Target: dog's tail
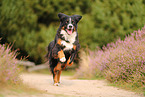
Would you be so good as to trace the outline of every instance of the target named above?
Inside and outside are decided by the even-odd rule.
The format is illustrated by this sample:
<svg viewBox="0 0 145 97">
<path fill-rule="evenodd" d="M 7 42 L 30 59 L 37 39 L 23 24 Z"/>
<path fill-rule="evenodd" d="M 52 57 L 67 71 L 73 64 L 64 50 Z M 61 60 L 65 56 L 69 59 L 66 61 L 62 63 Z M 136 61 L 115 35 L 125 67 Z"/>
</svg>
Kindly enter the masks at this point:
<svg viewBox="0 0 145 97">
<path fill-rule="evenodd" d="M 50 55 L 52 51 L 52 49 L 54 46 L 54 41 L 50 42 L 47 48 L 47 52 L 48 51 L 46 55 L 45 54 L 45 58 L 47 58 L 47 61 L 50 57 Z"/>
</svg>

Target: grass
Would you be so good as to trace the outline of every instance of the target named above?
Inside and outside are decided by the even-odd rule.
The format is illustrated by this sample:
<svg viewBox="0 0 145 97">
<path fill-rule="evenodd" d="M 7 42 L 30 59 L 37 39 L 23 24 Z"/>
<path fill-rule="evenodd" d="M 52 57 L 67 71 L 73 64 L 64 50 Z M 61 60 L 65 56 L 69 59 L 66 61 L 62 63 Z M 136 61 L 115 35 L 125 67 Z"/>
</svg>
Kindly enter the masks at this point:
<svg viewBox="0 0 145 97">
<path fill-rule="evenodd" d="M 33 88 L 32 88 L 29 86 L 25 84 L 21 83 L 22 84 L 16 85 L 6 84 L 0 85 L 0 97 L 4 97 L 8 95 L 14 95 L 18 96 L 22 94 L 23 95 L 36 95 L 44 93 L 47 93 L 44 91 L 40 90 Z"/>
<path fill-rule="evenodd" d="M 131 91 L 135 92 L 139 94 L 143 94 L 145 97 L 145 87 L 135 87 L 131 84 L 122 82 L 119 82 L 115 83 L 109 83 L 110 86 L 118 87 L 119 88 Z"/>
<path fill-rule="evenodd" d="M 52 97 L 50 96 L 55 97 L 61 97 L 59 96 L 64 97 L 69 97 L 67 95 L 59 94 L 48 93 L 48 92 L 43 90 L 39 90 L 35 88 L 33 88 L 26 84 L 14 85 L 10 85 L 6 84 L 8 85 L 0 85 L 0 97 L 8 97 L 6 96 L 12 97 L 10 96 L 19 97 L 32 97 L 30 96 L 34 97 L 32 96 L 37 97 L 44 97 L 42 96 L 48 97 Z"/>
<path fill-rule="evenodd" d="M 0 94 L 0 97 L 4 97 L 4 95 L 2 94 Z"/>
</svg>

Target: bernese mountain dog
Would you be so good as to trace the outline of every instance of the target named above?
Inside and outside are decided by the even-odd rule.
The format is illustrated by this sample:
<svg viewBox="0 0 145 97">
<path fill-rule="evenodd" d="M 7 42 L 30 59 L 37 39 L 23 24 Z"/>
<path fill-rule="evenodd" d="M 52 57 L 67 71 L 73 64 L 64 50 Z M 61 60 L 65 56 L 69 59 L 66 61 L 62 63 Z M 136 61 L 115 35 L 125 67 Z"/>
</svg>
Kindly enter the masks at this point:
<svg viewBox="0 0 145 97">
<path fill-rule="evenodd" d="M 57 31 L 57 33 L 54 40 L 48 45 L 48 51 L 47 55 L 51 71 L 53 75 L 54 85 L 57 86 L 59 85 L 60 81 L 60 77 L 62 70 L 63 70 L 67 67 L 65 66 L 71 66 L 73 64 L 74 58 L 75 57 L 77 53 L 80 48 L 79 40 L 78 37 L 77 28 L 77 24 L 80 20 L 83 17 L 79 15 L 75 15 L 69 16 L 62 13 L 59 13 L 58 16 L 60 21 L 60 25 Z"/>
</svg>

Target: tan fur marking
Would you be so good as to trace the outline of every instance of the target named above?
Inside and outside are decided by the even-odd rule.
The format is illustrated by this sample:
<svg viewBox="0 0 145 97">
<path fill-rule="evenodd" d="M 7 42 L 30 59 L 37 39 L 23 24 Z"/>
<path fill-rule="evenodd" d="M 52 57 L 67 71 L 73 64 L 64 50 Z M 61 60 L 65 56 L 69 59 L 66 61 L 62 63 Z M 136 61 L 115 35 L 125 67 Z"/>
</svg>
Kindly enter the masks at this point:
<svg viewBox="0 0 145 97">
<path fill-rule="evenodd" d="M 58 52 L 58 58 L 60 58 L 60 59 L 64 57 L 65 57 L 63 50 L 62 50 Z"/>
<path fill-rule="evenodd" d="M 62 28 L 64 31 L 64 26 Z"/>
<path fill-rule="evenodd" d="M 61 63 L 59 62 L 54 69 L 54 71 L 61 70 Z"/>
<path fill-rule="evenodd" d="M 60 81 L 60 76 L 62 71 L 60 71 L 62 70 L 58 71 L 57 80 L 59 83 Z"/>
<path fill-rule="evenodd" d="M 66 68 L 67 64 L 68 63 L 64 64 L 63 65 L 62 70 L 64 70 Z"/>
<path fill-rule="evenodd" d="M 76 50 L 76 45 L 73 45 L 73 49 Z"/>
<path fill-rule="evenodd" d="M 74 26 L 74 31 L 75 33 L 76 29 Z"/>
<path fill-rule="evenodd" d="M 70 56 L 67 62 L 67 65 L 70 66 L 74 63 L 73 62 L 70 64 L 69 65 L 70 60 Z"/>
<path fill-rule="evenodd" d="M 61 63 L 58 63 L 54 69 L 54 83 L 58 83 L 60 76 L 61 67 Z M 57 73 L 57 71 L 58 71 L 58 72 Z"/>
<path fill-rule="evenodd" d="M 59 38 L 57 42 L 57 44 L 61 45 L 61 39 Z"/>
</svg>

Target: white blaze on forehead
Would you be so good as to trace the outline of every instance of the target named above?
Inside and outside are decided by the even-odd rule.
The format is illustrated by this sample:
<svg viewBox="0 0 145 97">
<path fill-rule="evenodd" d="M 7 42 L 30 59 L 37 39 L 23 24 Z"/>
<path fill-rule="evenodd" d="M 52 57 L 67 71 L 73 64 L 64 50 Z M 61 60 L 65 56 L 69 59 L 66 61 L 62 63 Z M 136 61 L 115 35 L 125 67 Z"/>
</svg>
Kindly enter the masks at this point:
<svg viewBox="0 0 145 97">
<path fill-rule="evenodd" d="M 69 24 L 67 25 L 67 29 L 70 29 L 69 25 L 70 26 L 73 27 L 71 29 L 73 29 L 74 28 L 72 22 L 71 24 L 72 20 L 73 19 L 69 18 Z"/>
<path fill-rule="evenodd" d="M 71 18 L 69 18 L 69 24 L 71 24 Z"/>
</svg>

